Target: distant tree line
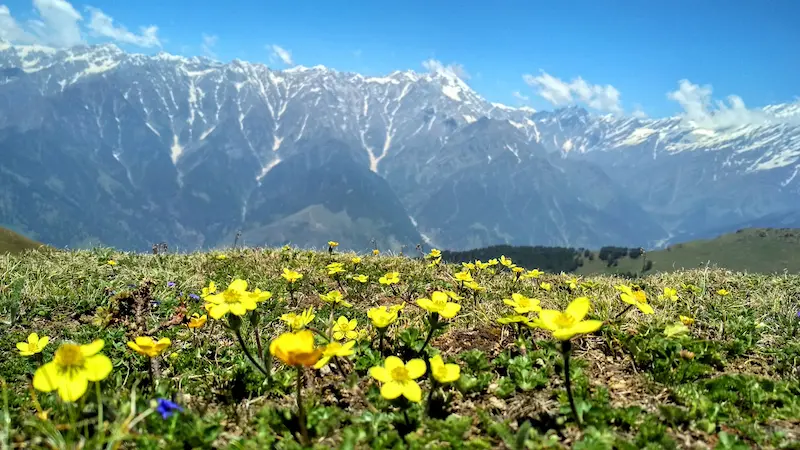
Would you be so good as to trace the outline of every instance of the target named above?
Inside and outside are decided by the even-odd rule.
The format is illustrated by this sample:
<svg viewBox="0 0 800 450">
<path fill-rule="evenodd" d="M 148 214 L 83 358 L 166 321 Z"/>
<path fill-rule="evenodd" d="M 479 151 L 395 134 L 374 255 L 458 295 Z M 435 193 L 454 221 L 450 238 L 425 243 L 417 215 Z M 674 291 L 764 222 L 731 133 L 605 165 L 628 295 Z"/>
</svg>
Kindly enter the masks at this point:
<svg viewBox="0 0 800 450">
<path fill-rule="evenodd" d="M 572 272 L 578 269 L 583 263 L 581 256 L 586 252 L 593 257 L 592 252 L 582 249 L 536 246 L 520 246 L 498 245 L 484 248 L 461 251 L 442 251 L 442 257 L 445 262 L 458 263 L 480 260 L 485 262 L 493 258 L 499 258 L 502 254 L 513 260 L 516 265 L 530 269 L 537 268 L 541 270 L 554 273 L 562 272 Z"/>
</svg>

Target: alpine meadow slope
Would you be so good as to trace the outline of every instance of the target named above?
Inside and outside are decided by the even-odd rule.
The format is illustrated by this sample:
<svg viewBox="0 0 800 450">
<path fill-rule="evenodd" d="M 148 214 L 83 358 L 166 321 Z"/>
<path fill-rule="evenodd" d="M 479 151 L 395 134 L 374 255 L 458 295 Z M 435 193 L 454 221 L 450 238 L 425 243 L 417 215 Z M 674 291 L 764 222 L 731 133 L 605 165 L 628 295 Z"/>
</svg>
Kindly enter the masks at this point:
<svg viewBox="0 0 800 450">
<path fill-rule="evenodd" d="M 487 102 L 451 71 L 397 71 L 382 77 L 368 77 L 317 66 L 276 70 L 239 60 L 222 63 L 205 58 L 127 53 L 112 45 L 55 48 L 1 44 L 0 53 L 0 224 L 56 247 L 110 246 L 141 251 L 162 240 L 181 250 L 230 246 L 239 230 L 249 246 L 291 244 L 321 247 L 329 238 L 341 238 L 343 248 L 365 250 L 375 241 L 383 249 L 397 251 L 423 242 L 454 250 L 497 244 L 599 247 L 606 245 L 657 247 L 688 237 L 709 237 L 753 223 L 766 228 L 799 213 L 800 104 L 769 105 L 762 112 L 773 121 L 714 129 L 681 118 L 649 119 L 595 114 L 573 107 L 544 113 Z"/>
</svg>

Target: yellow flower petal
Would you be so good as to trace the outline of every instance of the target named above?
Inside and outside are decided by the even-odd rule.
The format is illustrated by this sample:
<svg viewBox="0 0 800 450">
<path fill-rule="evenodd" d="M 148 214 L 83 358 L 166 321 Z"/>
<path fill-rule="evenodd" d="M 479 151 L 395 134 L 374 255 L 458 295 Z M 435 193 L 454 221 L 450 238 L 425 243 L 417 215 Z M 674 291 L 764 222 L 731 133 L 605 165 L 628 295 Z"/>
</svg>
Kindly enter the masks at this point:
<svg viewBox="0 0 800 450">
<path fill-rule="evenodd" d="M 446 303 L 444 309 L 439 314 L 444 318 L 451 318 L 455 316 L 461 309 L 461 305 L 456 303 L 449 302 Z"/>
<path fill-rule="evenodd" d="M 411 379 L 416 379 L 424 375 L 427 369 L 425 362 L 421 359 L 412 359 L 407 362 L 405 366 L 408 371 L 408 374 Z"/>
<path fill-rule="evenodd" d="M 389 383 L 392 379 L 391 375 L 388 370 L 384 367 L 377 366 L 370 368 L 369 373 L 372 378 L 383 383 Z"/>
<path fill-rule="evenodd" d="M 86 378 L 90 381 L 99 381 L 104 379 L 109 375 L 113 368 L 111 360 L 106 356 L 102 354 L 97 354 L 87 358 L 85 362 L 85 370 Z"/>
<path fill-rule="evenodd" d="M 405 393 L 404 385 L 402 383 L 395 381 L 389 381 L 381 385 L 380 391 L 382 396 L 387 399 L 391 400 L 397 398 Z"/>
<path fill-rule="evenodd" d="M 565 313 L 573 317 L 576 321 L 580 321 L 584 319 L 588 312 L 591 306 L 590 301 L 587 297 L 579 297 L 572 301 L 566 308 Z"/>
<path fill-rule="evenodd" d="M 59 378 L 57 366 L 56 366 L 55 362 L 49 362 L 38 368 L 34 374 L 33 385 L 35 389 L 44 392 L 50 392 L 58 388 L 57 382 Z"/>
<path fill-rule="evenodd" d="M 654 314 L 654 310 L 649 304 L 645 303 L 637 303 L 636 305 L 637 307 L 642 313 L 647 314 Z"/>
<path fill-rule="evenodd" d="M 92 356 L 98 353 L 103 349 L 104 345 L 104 340 L 100 339 L 94 341 L 89 344 L 79 346 L 84 357 Z"/>
<path fill-rule="evenodd" d="M 404 397 L 413 402 L 417 403 L 421 401 L 422 394 L 420 386 L 416 382 L 412 381 L 408 381 L 402 384 L 402 393 Z"/>
<path fill-rule="evenodd" d="M 385 359 L 384 367 L 390 372 L 397 368 L 403 367 L 405 366 L 403 362 L 399 357 L 395 356 L 390 356 Z"/>
<path fill-rule="evenodd" d="M 82 371 L 75 371 L 62 374 L 58 384 L 58 394 L 61 399 L 66 402 L 74 402 L 83 396 L 87 389 L 88 385 L 88 381 L 86 377 L 86 373 Z"/>
</svg>

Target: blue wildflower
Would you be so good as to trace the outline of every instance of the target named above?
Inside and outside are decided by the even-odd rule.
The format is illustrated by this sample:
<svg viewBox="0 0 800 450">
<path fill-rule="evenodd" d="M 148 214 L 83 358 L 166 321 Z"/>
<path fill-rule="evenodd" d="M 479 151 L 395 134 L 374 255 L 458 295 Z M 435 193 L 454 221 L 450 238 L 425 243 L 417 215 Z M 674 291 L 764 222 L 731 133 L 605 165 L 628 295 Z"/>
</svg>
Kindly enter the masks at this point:
<svg viewBox="0 0 800 450">
<path fill-rule="evenodd" d="M 166 286 L 171 288 L 176 286 L 176 283 L 172 281 L 170 281 L 166 284 L 168 285 Z"/>
<path fill-rule="evenodd" d="M 196 294 L 193 293 L 189 295 L 189 298 L 194 300 L 198 300 L 201 298 Z"/>
<path fill-rule="evenodd" d="M 184 410 L 181 406 L 169 400 L 162 398 L 158 398 L 156 411 L 162 416 L 162 419 L 166 419 L 172 416 L 176 412 L 183 412 Z"/>
</svg>

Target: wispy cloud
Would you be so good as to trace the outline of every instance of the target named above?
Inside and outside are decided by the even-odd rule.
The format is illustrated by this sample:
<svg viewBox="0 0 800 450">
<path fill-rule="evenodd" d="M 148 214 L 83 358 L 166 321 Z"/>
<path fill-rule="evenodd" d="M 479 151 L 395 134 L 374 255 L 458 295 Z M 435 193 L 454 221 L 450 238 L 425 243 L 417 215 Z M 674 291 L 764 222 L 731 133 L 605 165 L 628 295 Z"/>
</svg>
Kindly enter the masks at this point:
<svg viewBox="0 0 800 450">
<path fill-rule="evenodd" d="M 11 13 L 8 7 L 0 4 L 0 38 L 14 43 L 25 44 L 41 44 L 56 47 L 68 47 L 85 43 L 84 35 L 85 31 L 92 36 L 109 39 L 118 42 L 144 47 L 152 47 L 161 45 L 157 33 L 159 28 L 153 25 L 141 28 L 139 34 L 131 32 L 121 25 L 114 25 L 114 19 L 97 8 L 88 6 L 89 19 L 86 23 L 84 18 L 67 0 L 32 0 L 35 17 L 25 22 L 18 21 Z"/>
<path fill-rule="evenodd" d="M 521 103 L 527 104 L 530 100 L 530 97 L 528 96 L 523 95 L 522 93 L 518 91 L 513 91 L 515 92 L 512 92 L 513 97 L 514 97 Z"/>
<path fill-rule="evenodd" d="M 266 46 L 271 52 L 271 58 L 276 58 L 284 64 L 290 66 L 295 64 L 292 57 L 291 51 L 280 46 L 275 44 Z"/>
<path fill-rule="evenodd" d="M 115 41 L 146 48 L 162 46 L 157 34 L 158 32 L 158 27 L 153 25 L 141 27 L 139 35 L 130 31 L 124 26 L 114 24 L 114 19 L 95 7 L 86 7 L 90 14 L 90 19 L 87 27 L 93 36 L 110 38 Z"/>
<path fill-rule="evenodd" d="M 568 83 L 541 70 L 541 75 L 536 76 L 528 74 L 523 75 L 523 80 L 530 86 L 535 89 L 537 94 L 555 106 L 563 106 L 580 103 L 599 111 L 621 114 L 623 110 L 620 100 L 620 92 L 612 85 L 602 85 L 590 84 L 580 77 L 575 78 Z"/>
<path fill-rule="evenodd" d="M 712 95 L 713 89 L 711 85 L 705 85 L 701 86 L 685 79 L 679 81 L 679 89 L 667 93 L 667 98 L 676 102 L 680 105 L 684 112 L 679 115 L 688 126 L 712 129 L 722 129 L 747 125 L 762 125 L 774 123 L 800 123 L 800 117 L 796 116 L 779 117 L 760 109 L 751 109 L 747 108 L 742 98 L 736 95 L 727 96 L 727 101 L 712 101 Z"/>
<path fill-rule="evenodd" d="M 204 54 L 210 58 L 216 58 L 217 56 L 213 48 L 217 45 L 219 39 L 217 35 L 210 35 L 203 33 L 202 36 L 202 41 L 201 48 Z"/>
<path fill-rule="evenodd" d="M 463 80 L 469 80 L 471 76 L 466 70 L 462 64 L 454 63 L 445 65 L 441 61 L 434 59 L 430 59 L 423 61 L 422 66 L 430 72 L 453 75 Z"/>
</svg>

